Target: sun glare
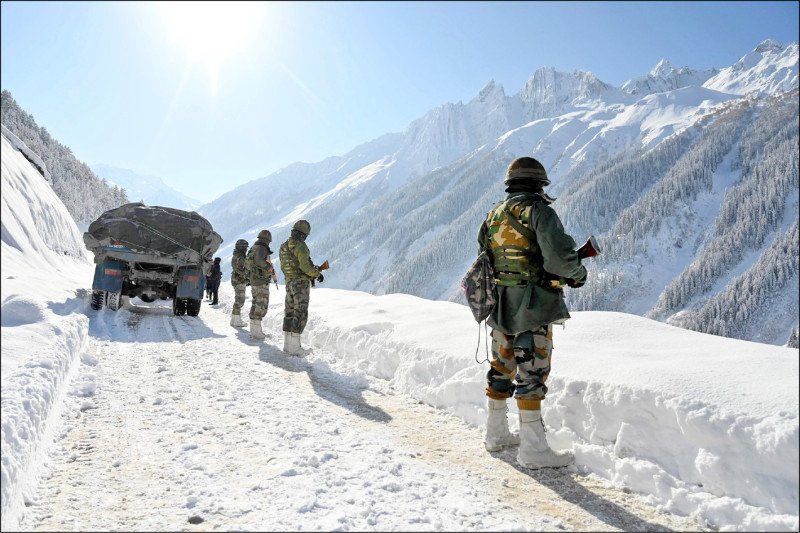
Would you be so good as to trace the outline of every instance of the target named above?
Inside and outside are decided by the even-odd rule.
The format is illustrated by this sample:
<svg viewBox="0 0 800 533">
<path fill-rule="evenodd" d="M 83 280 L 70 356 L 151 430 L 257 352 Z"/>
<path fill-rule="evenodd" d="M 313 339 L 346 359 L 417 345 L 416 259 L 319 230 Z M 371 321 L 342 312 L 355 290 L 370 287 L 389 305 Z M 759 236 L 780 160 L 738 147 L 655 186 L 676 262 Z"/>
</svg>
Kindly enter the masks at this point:
<svg viewBox="0 0 800 533">
<path fill-rule="evenodd" d="M 208 1 L 181 2 L 164 2 L 160 4 L 168 29 L 169 35 L 176 44 L 184 48 L 193 62 L 202 62 L 207 65 L 212 93 L 216 93 L 221 68 L 224 62 L 246 48 L 259 26 L 262 14 L 263 4 L 259 2 L 237 1 L 212 2 Z"/>
</svg>

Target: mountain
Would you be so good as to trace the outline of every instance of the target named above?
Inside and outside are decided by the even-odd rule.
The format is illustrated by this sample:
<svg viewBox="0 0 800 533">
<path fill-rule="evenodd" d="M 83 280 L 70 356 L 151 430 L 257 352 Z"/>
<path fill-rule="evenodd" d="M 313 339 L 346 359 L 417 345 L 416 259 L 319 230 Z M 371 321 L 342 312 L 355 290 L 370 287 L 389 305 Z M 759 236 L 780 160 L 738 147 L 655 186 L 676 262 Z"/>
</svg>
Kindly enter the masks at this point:
<svg viewBox="0 0 800 533">
<path fill-rule="evenodd" d="M 279 346 L 284 313 L 282 298 L 275 298 L 263 322 L 269 336 L 264 343 L 241 342 L 241 331 L 228 325 L 234 297 L 231 285 L 222 286 L 219 306 L 204 309 L 201 317 L 164 317 L 170 310 L 157 302 L 91 311 L 86 287 L 94 269 L 74 220 L 42 174 L 37 153 L 3 132 L 0 151 L 2 199 L 1 240 L 2 394 L 0 514 L 2 531 L 63 530 L 88 523 L 107 530 L 126 523 L 134 530 L 175 530 L 199 523 L 210 529 L 331 529 L 409 529 L 409 524 L 435 530 L 484 529 L 633 529 L 794 531 L 798 522 L 798 360 L 796 350 L 688 331 L 642 317 L 613 312 L 575 312 L 566 329 L 555 331 L 559 362 L 541 410 L 550 447 L 574 452 L 576 465 L 560 472 L 534 473 L 517 467 L 513 450 L 492 457 L 478 453 L 487 418 L 484 394 L 486 363 L 475 363 L 475 323 L 465 306 L 402 294 L 380 295 L 324 288 L 315 289 L 303 343 L 312 350 L 302 359 L 287 358 Z M 746 115 L 741 136 L 780 122 L 781 99 L 754 110 L 732 106 L 715 121 L 716 129 L 702 129 L 709 145 L 724 144 Z M 536 512 L 506 502 L 541 493 L 550 503 Z M 779 149 L 791 132 L 763 130 Z M 742 161 L 750 161 L 749 150 L 763 148 L 753 140 L 740 142 Z M 509 402 L 509 425 L 518 426 L 517 403 Z M 723 217 L 742 218 L 735 200 Z M 665 141 L 658 157 L 668 159 L 674 149 Z M 624 153 L 613 164 L 636 169 Z M 485 486 L 496 487 L 502 497 L 486 496 Z M 761 256 L 770 267 L 781 262 L 768 254 Z M 682 157 L 706 151 L 690 147 Z M 745 202 L 745 212 L 762 210 Z M 740 190 L 733 199 L 750 198 Z M 785 254 L 784 241 L 774 251 Z M 574 180 L 575 187 L 594 183 Z"/>
<path fill-rule="evenodd" d="M 684 327 L 781 345 L 798 336 L 797 265 L 790 262 L 798 243 L 792 239 L 797 213 L 797 43 L 785 47 L 767 40 L 729 68 L 701 72 L 660 63 L 646 76 L 627 81 L 620 89 L 604 83 L 588 72 L 561 73 L 547 67 L 537 70 L 518 93 L 509 96 L 492 81 L 469 103 L 449 103 L 431 110 L 401 133 L 390 134 L 317 164 L 299 163 L 233 190 L 198 210 L 220 229 L 227 245 L 219 251 L 225 257 L 238 237 L 252 241 L 260 229 L 269 227 L 278 243 L 288 237 L 288 227 L 299 218 L 308 218 L 313 228 L 308 242 L 315 258 L 332 262 L 325 285 L 380 294 L 402 292 L 434 299 L 463 301 L 458 282 L 477 251 L 477 229 L 492 204 L 503 197 L 502 175 L 510 160 L 529 154 L 543 162 L 553 183 L 549 190 L 568 231 L 578 239 L 595 233 L 607 251 L 590 264 L 590 282 L 578 291 L 566 291 L 574 310 L 606 309 L 646 315 Z M 747 312 L 729 313 L 724 304 L 741 305 L 735 294 L 745 283 L 750 293 Z M 767 274 L 762 258 L 779 258 L 778 271 Z"/>
<path fill-rule="evenodd" d="M 155 205 L 166 206 L 191 211 L 196 209 L 203 203 L 199 201 L 181 193 L 168 185 L 159 177 L 138 174 L 130 170 L 103 164 L 95 164 L 90 167 L 96 174 L 112 184 L 124 189 L 131 201 L 142 201 L 148 205 Z"/>
<path fill-rule="evenodd" d="M 706 70 L 694 70 L 686 66 L 676 69 L 667 59 L 662 59 L 646 76 L 635 78 L 624 83 L 621 89 L 625 92 L 634 95 L 644 95 L 673 90 L 685 87 L 701 85 L 720 72 L 716 69 Z"/>
<path fill-rule="evenodd" d="M 38 125 L 33 116 L 24 111 L 13 98 L 9 91 L 3 90 L 0 100 L 2 112 L 2 124 L 33 152 L 39 155 L 46 168 L 45 174 L 53 189 L 80 227 L 85 228 L 103 212 L 128 202 L 124 190 L 110 185 L 95 175 L 87 165 L 76 158 L 70 149 L 52 137 L 47 129 Z"/>
</svg>

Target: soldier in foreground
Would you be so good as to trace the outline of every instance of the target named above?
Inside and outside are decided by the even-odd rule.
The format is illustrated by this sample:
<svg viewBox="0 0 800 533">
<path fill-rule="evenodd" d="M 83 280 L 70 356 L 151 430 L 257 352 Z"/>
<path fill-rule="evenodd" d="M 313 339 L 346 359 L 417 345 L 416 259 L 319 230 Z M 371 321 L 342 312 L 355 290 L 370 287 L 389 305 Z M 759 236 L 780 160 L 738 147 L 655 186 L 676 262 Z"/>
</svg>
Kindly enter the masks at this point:
<svg viewBox="0 0 800 533">
<path fill-rule="evenodd" d="M 293 225 L 290 238 L 282 244 L 279 251 L 280 265 L 286 279 L 285 314 L 283 323 L 284 339 L 283 352 L 294 355 L 303 355 L 304 351 L 300 343 L 300 337 L 307 323 L 311 284 L 313 280 L 323 282 L 324 278 L 319 268 L 311 262 L 308 246 L 304 243 L 311 230 L 309 222 L 305 220 L 299 220 Z"/>
<path fill-rule="evenodd" d="M 236 241 L 231 261 L 231 266 L 232 270 L 231 277 L 231 282 L 234 288 L 235 298 L 232 311 L 230 325 L 236 327 L 244 327 L 245 325 L 241 317 L 241 310 L 244 304 L 246 295 L 246 287 L 249 283 L 249 274 L 246 267 L 246 256 L 248 248 L 248 242 L 242 238 Z"/>
<path fill-rule="evenodd" d="M 269 301 L 269 282 L 277 279 L 274 267 L 270 258 L 272 252 L 268 246 L 272 239 L 270 230 L 263 229 L 259 233 L 257 239 L 248 252 L 246 260 L 249 273 L 249 282 L 251 286 L 252 298 L 249 316 L 250 320 L 250 338 L 257 340 L 262 340 L 266 337 L 262 330 L 262 320 L 266 313 Z"/>
<path fill-rule="evenodd" d="M 550 183 L 543 165 L 533 157 L 523 157 L 511 162 L 504 181 L 508 196 L 489 212 L 479 231 L 478 239 L 481 251 L 490 250 L 497 283 L 497 303 L 487 321 L 492 328 L 492 361 L 487 377 L 488 416 L 485 446 L 489 452 L 520 443 L 516 461 L 523 467 L 532 468 L 567 466 L 575 459 L 570 452 L 554 452 L 547 443 L 541 412 L 541 403 L 548 391 L 545 383 L 550 372 L 553 324 L 562 323 L 570 317 L 563 299 L 563 282 L 574 288 L 585 284 L 587 273 L 578 256 L 575 241 L 565 232 L 558 216 L 550 205 L 555 200 L 542 191 Z M 512 396 L 516 398 L 520 420 L 520 436 L 509 433 L 506 400 Z"/>
</svg>

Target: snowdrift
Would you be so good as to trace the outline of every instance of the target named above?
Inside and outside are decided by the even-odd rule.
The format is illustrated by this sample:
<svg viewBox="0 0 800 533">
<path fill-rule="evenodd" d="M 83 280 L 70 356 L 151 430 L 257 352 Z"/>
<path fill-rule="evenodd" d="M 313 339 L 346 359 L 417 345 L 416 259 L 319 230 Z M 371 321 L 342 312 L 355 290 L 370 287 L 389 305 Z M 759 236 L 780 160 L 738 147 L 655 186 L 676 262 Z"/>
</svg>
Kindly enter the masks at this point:
<svg viewBox="0 0 800 533">
<path fill-rule="evenodd" d="M 44 463 L 43 447 L 48 440 L 51 421 L 55 420 L 72 371 L 80 354 L 84 353 L 88 338 L 88 322 L 81 297 L 76 294 L 77 289 L 90 282 L 93 270 L 76 224 L 43 176 L 29 161 L 28 149 L 13 145 L 2 135 L 2 262 L 0 268 L 2 279 L 2 341 L 1 345 L 2 377 L 2 470 L 0 497 L 3 530 L 14 530 L 19 510 L 31 491 Z"/>
<path fill-rule="evenodd" d="M 552 446 L 574 450 L 579 467 L 629 489 L 646 495 L 651 502 L 673 513 L 692 515 L 722 529 L 757 530 L 796 530 L 798 526 L 798 359 L 796 350 L 688 331 L 634 315 L 609 312 L 577 312 L 564 328 L 556 327 L 550 389 L 543 408 Z M 358 380 L 367 375 L 387 380 L 395 390 L 447 411 L 479 427 L 485 422 L 485 375 L 489 365 L 474 362 L 478 331 L 467 306 L 446 302 L 430 301 L 403 294 L 375 296 L 366 293 L 331 289 L 312 290 L 309 323 L 303 337 L 304 345 L 315 348 L 309 359 Z M 281 296 L 272 300 L 266 321 L 279 340 L 283 314 Z M 230 286 L 224 286 L 222 299 L 229 312 L 232 299 Z"/>
</svg>

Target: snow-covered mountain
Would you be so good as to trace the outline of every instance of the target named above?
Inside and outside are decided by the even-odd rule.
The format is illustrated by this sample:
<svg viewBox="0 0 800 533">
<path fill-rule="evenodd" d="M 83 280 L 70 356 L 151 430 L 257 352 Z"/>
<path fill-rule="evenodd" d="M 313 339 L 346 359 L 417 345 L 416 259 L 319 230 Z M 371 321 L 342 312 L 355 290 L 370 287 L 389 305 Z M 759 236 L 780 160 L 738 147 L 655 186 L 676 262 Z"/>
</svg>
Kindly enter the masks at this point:
<svg viewBox="0 0 800 533">
<path fill-rule="evenodd" d="M 110 183 L 125 189 L 128 197 L 132 202 L 142 201 L 147 205 L 155 205 L 166 206 L 190 211 L 194 210 L 203 203 L 198 200 L 194 199 L 176 190 L 165 183 L 162 178 L 154 176 L 138 174 L 131 170 L 100 163 L 90 166 L 96 174 Z"/>
<path fill-rule="evenodd" d="M 388 135 L 316 164 L 298 163 L 237 188 L 199 210 L 225 238 L 224 257 L 237 238 L 252 240 L 261 228 L 271 228 L 276 242 L 286 239 L 289 226 L 299 218 L 308 218 L 313 226 L 309 242 L 315 260 L 329 259 L 333 267 L 325 282 L 330 286 L 382 293 L 404 292 L 434 299 L 460 299 L 458 281 L 475 254 L 477 228 L 489 207 L 504 196 L 501 183 L 506 165 L 517 156 L 532 155 L 544 163 L 553 182 L 550 193 L 561 198 L 554 205 L 577 240 L 596 233 L 609 251 L 590 266 L 593 278 L 583 289 L 568 294 L 575 309 L 606 309 L 645 314 L 687 327 L 783 345 L 797 329 L 797 305 L 771 310 L 767 292 L 796 297 L 797 269 L 784 259 L 774 284 L 751 269 L 763 254 L 778 255 L 784 240 L 792 258 L 792 227 L 797 215 L 797 159 L 790 148 L 797 136 L 797 85 L 798 47 L 766 41 L 732 66 L 718 71 L 676 69 L 663 60 L 646 76 L 613 88 L 588 72 L 561 73 L 549 68 L 538 69 L 519 92 L 508 97 L 502 87 L 491 81 L 471 102 L 442 105 L 412 123 L 404 132 Z M 743 329 L 739 319 L 726 315 L 715 300 L 748 280 L 759 285 L 757 301 L 749 302 L 771 327 Z M 734 196 L 769 213 L 738 225 L 736 231 L 725 232 Z M 711 252 L 720 244 L 702 238 L 726 234 L 747 243 L 723 263 Z M 768 180 L 774 204 L 759 201 L 758 181 Z M 698 283 L 692 271 L 713 272 L 713 282 Z M 693 296 L 676 299 L 667 295 L 671 291 Z M 621 235 L 628 244 L 611 246 Z M 681 303 L 664 307 L 665 300 Z"/>
<path fill-rule="evenodd" d="M 662 59 L 647 75 L 629 80 L 623 84 L 622 90 L 633 95 L 644 95 L 673 90 L 685 87 L 702 85 L 710 78 L 716 75 L 719 71 L 715 69 L 707 70 L 694 70 L 686 66 L 677 69 L 666 59 Z"/>
<path fill-rule="evenodd" d="M 199 317 L 175 317 L 159 303 L 92 311 L 85 296 L 94 271 L 72 217 L 33 163 L 36 153 L 2 135 L 2 195 L 2 297 L 2 477 L 0 503 L 3 530 L 117 529 L 121 523 L 135 530 L 175 530 L 202 523 L 208 529 L 429 529 L 439 531 L 466 529 L 695 529 L 795 531 L 798 523 L 798 361 L 795 350 L 687 331 L 638 316 L 605 312 L 578 312 L 557 335 L 559 357 L 543 407 L 550 446 L 575 453 L 576 466 L 548 472 L 517 468 L 514 450 L 489 454 L 482 449 L 487 364 L 474 361 L 475 324 L 466 306 L 397 294 L 377 296 L 355 291 L 315 288 L 303 344 L 313 349 L 305 358 L 286 357 L 278 345 L 283 315 L 281 298 L 273 300 L 264 321 L 269 337 L 264 343 L 242 342 L 242 332 L 228 325 L 233 298 L 231 285 L 222 286 L 219 307 L 205 308 Z M 535 510 L 507 503 L 533 497 L 550 502 Z M 516 426 L 514 402 L 509 424 Z"/>
</svg>

